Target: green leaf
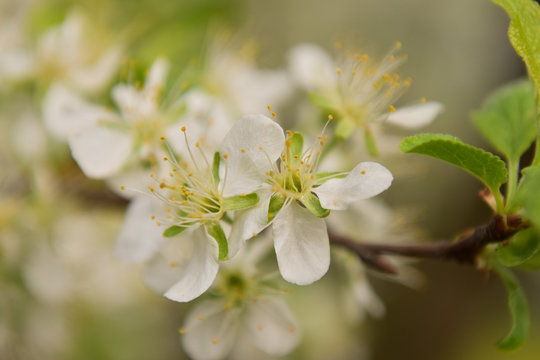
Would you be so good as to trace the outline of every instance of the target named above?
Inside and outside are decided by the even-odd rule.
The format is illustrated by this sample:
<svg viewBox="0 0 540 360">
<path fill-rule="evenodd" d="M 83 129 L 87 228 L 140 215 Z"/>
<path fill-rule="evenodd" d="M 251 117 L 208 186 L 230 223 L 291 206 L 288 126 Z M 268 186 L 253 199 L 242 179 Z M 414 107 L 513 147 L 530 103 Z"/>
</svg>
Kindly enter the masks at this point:
<svg viewBox="0 0 540 360">
<path fill-rule="evenodd" d="M 313 214 L 318 217 L 322 218 L 327 216 L 330 214 L 330 210 L 326 209 L 324 209 L 321 205 L 319 200 L 317 196 L 310 192 L 311 193 L 304 194 L 300 199 L 303 205 Z"/>
<path fill-rule="evenodd" d="M 530 228 L 521 231 L 514 235 L 508 244 L 499 244 L 496 249 L 497 260 L 503 265 L 507 267 L 513 267 L 521 265 L 533 257 L 537 253 L 540 248 L 540 238 L 535 229 Z"/>
<path fill-rule="evenodd" d="M 269 204 L 268 213 L 268 221 L 271 221 L 275 216 L 281 209 L 285 203 L 286 197 L 280 194 L 274 193 L 271 197 Z"/>
<path fill-rule="evenodd" d="M 183 232 L 186 228 L 181 226 L 173 225 L 168 228 L 163 232 L 163 236 L 168 238 L 173 237 Z"/>
<path fill-rule="evenodd" d="M 250 193 L 252 194 L 234 196 L 227 198 L 223 199 L 223 208 L 226 210 L 239 210 L 251 208 L 257 204 L 259 200 L 259 197 L 257 193 Z"/>
<path fill-rule="evenodd" d="M 401 151 L 408 153 L 415 153 L 427 155 L 450 163 L 459 167 L 467 171 L 485 183 L 492 193 L 497 193 L 499 188 L 507 179 L 507 172 L 505 164 L 500 158 L 490 153 L 478 148 L 465 144 L 457 138 L 449 135 L 437 134 L 420 134 L 414 136 L 408 137 L 403 140 L 400 146 Z"/>
<path fill-rule="evenodd" d="M 214 181 L 215 184 L 219 184 L 220 179 L 219 175 L 220 159 L 220 154 L 219 152 L 215 152 L 213 160 L 212 169 L 212 173 Z"/>
<path fill-rule="evenodd" d="M 217 243 L 219 251 L 218 260 L 226 260 L 228 255 L 228 242 L 225 234 L 221 226 L 218 221 L 212 221 L 205 225 L 209 235 L 215 239 Z"/>
<path fill-rule="evenodd" d="M 502 153 L 511 161 L 519 161 L 520 156 L 528 149 L 534 140 L 536 135 L 536 114 L 533 89 L 529 80 L 524 80 L 503 86 L 493 93 L 487 100 L 482 109 L 473 113 L 473 121 L 477 127 L 496 149 Z"/>
<path fill-rule="evenodd" d="M 347 117 L 339 119 L 335 131 L 335 136 L 340 137 L 338 138 L 346 139 L 350 137 L 352 135 L 356 128 L 356 123 L 348 118 L 345 118 Z"/>
<path fill-rule="evenodd" d="M 539 39 L 540 29 L 540 5 L 532 0 L 491 0 L 505 9 L 511 19 L 511 22 L 508 31 L 508 35 L 511 42 L 516 51 L 523 59 L 527 67 L 529 75 L 532 79 L 535 85 L 537 93 L 540 93 L 540 57 L 537 55 L 540 54 L 540 43 Z"/>
<path fill-rule="evenodd" d="M 525 211 L 527 218 L 533 223 L 536 228 L 540 230 L 540 166 L 532 166 L 522 170 L 523 176 L 519 186 L 516 198 L 516 203 L 522 206 Z"/>
<path fill-rule="evenodd" d="M 320 94 L 311 92 L 308 95 L 311 102 L 320 107 L 327 109 L 334 109 L 335 107 L 334 101 Z"/>
<path fill-rule="evenodd" d="M 523 345 L 528 335 L 530 320 L 529 309 L 527 299 L 516 278 L 509 270 L 501 266 L 497 266 L 494 268 L 500 277 L 508 293 L 508 304 L 511 314 L 513 323 L 510 332 L 504 339 L 499 342 L 497 346 L 499 350 L 514 350 Z"/>
</svg>

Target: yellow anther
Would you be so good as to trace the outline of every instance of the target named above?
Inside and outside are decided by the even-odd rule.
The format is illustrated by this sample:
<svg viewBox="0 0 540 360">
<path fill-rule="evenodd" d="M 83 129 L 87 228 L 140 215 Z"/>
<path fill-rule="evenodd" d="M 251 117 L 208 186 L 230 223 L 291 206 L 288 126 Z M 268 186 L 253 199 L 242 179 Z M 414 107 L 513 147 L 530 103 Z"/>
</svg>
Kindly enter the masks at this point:
<svg viewBox="0 0 540 360">
<path fill-rule="evenodd" d="M 321 141 L 320 144 L 322 146 L 326 145 L 325 144 L 324 141 Z"/>
<path fill-rule="evenodd" d="M 334 118 L 332 114 L 329 114 L 328 116 L 328 120 L 333 120 L 333 118 Z"/>
<path fill-rule="evenodd" d="M 390 80 L 391 79 L 391 75 L 387 73 L 383 73 L 385 74 L 382 74 L 381 78 L 386 81 Z"/>
<path fill-rule="evenodd" d="M 176 198 L 174 197 L 172 197 L 171 200 L 172 202 L 176 202 Z"/>
<path fill-rule="evenodd" d="M 317 137 L 320 141 L 322 139 L 322 135 L 318 135 Z"/>
<path fill-rule="evenodd" d="M 286 130 L 286 134 L 290 136 L 294 135 L 293 134 L 291 130 Z"/>
<path fill-rule="evenodd" d="M 272 110 L 272 106 L 270 105 L 267 106 L 268 110 Z"/>
<path fill-rule="evenodd" d="M 381 84 L 379 83 L 381 82 L 376 81 L 378 82 L 374 82 L 373 85 L 374 88 L 377 89 L 379 88 Z"/>
<path fill-rule="evenodd" d="M 339 66 L 336 70 L 337 75 L 338 74 L 341 74 L 342 72 L 342 70 Z"/>
<path fill-rule="evenodd" d="M 246 197 L 248 195 L 246 193 L 242 193 L 241 195 L 242 197 Z"/>
<path fill-rule="evenodd" d="M 389 111 L 391 112 L 395 112 L 396 110 L 394 106 L 392 105 L 389 106 Z"/>
<path fill-rule="evenodd" d="M 224 159 L 226 159 L 230 156 L 229 155 L 228 153 L 224 153 L 223 155 Z"/>
<path fill-rule="evenodd" d="M 163 183 L 160 183 L 159 187 L 162 189 L 166 187 L 166 184 L 162 182 Z"/>
<path fill-rule="evenodd" d="M 263 330 L 263 326 L 262 325 L 258 325 L 257 328 L 257 330 L 262 331 Z"/>
<path fill-rule="evenodd" d="M 366 174 L 366 172 L 367 171 L 363 170 L 362 169 L 361 174 Z"/>
<path fill-rule="evenodd" d="M 252 234 L 253 237 L 257 237 L 258 235 L 258 233 L 254 232 Z"/>
<path fill-rule="evenodd" d="M 141 81 L 137 81 L 135 85 L 136 85 L 136 88 L 141 88 L 142 84 Z"/>
<path fill-rule="evenodd" d="M 311 175 L 310 178 L 310 179 L 314 180 L 312 179 L 315 179 L 315 175 Z"/>
<path fill-rule="evenodd" d="M 185 132 L 186 130 L 186 126 L 182 126 L 181 129 L 182 132 Z"/>
<path fill-rule="evenodd" d="M 167 212 L 171 212 L 172 208 L 171 210 L 171 207 L 167 207 Z"/>
<path fill-rule="evenodd" d="M 328 136 L 326 135 L 324 135 L 323 138 L 325 140 L 327 140 Z"/>
<path fill-rule="evenodd" d="M 166 161 L 169 159 L 167 157 L 163 157 L 163 160 Z"/>
<path fill-rule="evenodd" d="M 352 70 L 351 72 L 353 76 L 357 74 L 357 71 L 356 70 Z"/>
<path fill-rule="evenodd" d="M 223 307 L 224 310 L 228 312 L 229 311 L 233 308 L 232 307 L 230 304 L 225 304 Z"/>
<path fill-rule="evenodd" d="M 155 190 L 153 186 L 149 185 L 148 184 L 148 189 L 153 192 L 155 191 L 153 190 Z"/>
<path fill-rule="evenodd" d="M 287 295 L 291 294 L 291 290 L 289 289 L 287 289 L 282 292 Z"/>
<path fill-rule="evenodd" d="M 198 321 L 202 321 L 206 318 L 204 316 L 200 316 L 196 319 L 200 320 Z"/>
<path fill-rule="evenodd" d="M 173 261 L 169 263 L 169 266 L 172 268 L 178 267 L 179 264 L 176 262 Z"/>
<path fill-rule="evenodd" d="M 363 61 L 367 61 L 369 58 L 369 56 L 367 55 L 362 55 L 361 57 L 360 55 L 360 60 Z"/>
<path fill-rule="evenodd" d="M 341 49 L 343 45 L 342 42 L 338 42 L 340 41 L 336 42 L 335 41 L 335 46 L 337 49 Z"/>
<path fill-rule="evenodd" d="M 386 89 L 385 94 L 388 98 L 391 98 L 392 97 L 392 93 L 388 90 L 387 91 Z"/>
<path fill-rule="evenodd" d="M 263 149 L 263 147 L 262 146 L 258 146 L 258 149 L 262 151 Z"/>
<path fill-rule="evenodd" d="M 294 155 L 294 158 L 297 159 L 300 157 L 298 155 Z"/>
<path fill-rule="evenodd" d="M 120 190 L 125 190 L 125 186 L 122 185 L 120 188 L 122 189 Z"/>
<path fill-rule="evenodd" d="M 219 343 L 219 339 L 217 338 L 213 338 L 212 341 L 213 344 L 218 344 Z"/>
<path fill-rule="evenodd" d="M 162 225 L 161 222 L 158 221 L 156 222 L 157 226 L 161 226 Z"/>
<path fill-rule="evenodd" d="M 182 335 L 185 334 L 185 329 L 183 328 L 179 328 L 178 332 L 180 332 L 178 333 Z"/>
<path fill-rule="evenodd" d="M 289 332 L 292 332 L 290 333 L 295 332 L 295 330 L 296 330 L 294 326 L 290 326 L 289 328 Z"/>
<path fill-rule="evenodd" d="M 393 55 L 391 55 L 388 57 L 389 61 L 393 61 L 391 62 L 395 61 L 395 56 Z"/>
<path fill-rule="evenodd" d="M 247 152 L 246 151 L 246 150 L 242 148 L 241 151 L 243 153 Z"/>
<path fill-rule="evenodd" d="M 395 42 L 395 48 L 397 49 L 401 49 L 402 47 L 402 43 L 400 41 L 396 41 L 398 42 Z"/>
<path fill-rule="evenodd" d="M 156 218 L 155 215 L 152 215 L 151 218 L 153 220 Z"/>
<path fill-rule="evenodd" d="M 408 87 L 410 86 L 412 82 L 412 78 L 409 77 L 405 80 L 404 85 L 404 86 Z"/>
<path fill-rule="evenodd" d="M 163 136 L 160 137 L 161 140 L 165 140 L 166 138 Z"/>
<path fill-rule="evenodd" d="M 427 99 L 424 97 L 423 97 L 419 100 L 423 103 L 426 103 Z"/>
<path fill-rule="evenodd" d="M 272 112 L 272 117 L 276 118 L 274 117 L 276 117 L 276 113 L 274 112 Z"/>
</svg>

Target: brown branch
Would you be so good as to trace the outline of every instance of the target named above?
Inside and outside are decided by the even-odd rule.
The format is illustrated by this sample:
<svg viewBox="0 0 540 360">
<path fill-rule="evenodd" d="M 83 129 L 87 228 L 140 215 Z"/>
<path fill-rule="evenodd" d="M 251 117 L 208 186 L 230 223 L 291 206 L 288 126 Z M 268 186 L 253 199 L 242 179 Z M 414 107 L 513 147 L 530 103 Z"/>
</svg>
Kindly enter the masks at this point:
<svg viewBox="0 0 540 360">
<path fill-rule="evenodd" d="M 504 217 L 499 215 L 494 216 L 489 223 L 477 227 L 473 230 L 465 233 L 455 242 L 440 242 L 427 244 L 409 245 L 398 245 L 367 243 L 358 242 L 329 230 L 329 235 L 331 243 L 345 248 L 353 252 L 367 265 L 383 273 L 396 274 L 397 270 L 383 258 L 383 254 L 397 255 L 409 257 L 438 259 L 454 261 L 460 263 L 475 264 L 477 257 L 487 244 L 499 243 L 508 239 L 520 230 L 530 226 L 518 215 L 512 214 Z"/>
</svg>

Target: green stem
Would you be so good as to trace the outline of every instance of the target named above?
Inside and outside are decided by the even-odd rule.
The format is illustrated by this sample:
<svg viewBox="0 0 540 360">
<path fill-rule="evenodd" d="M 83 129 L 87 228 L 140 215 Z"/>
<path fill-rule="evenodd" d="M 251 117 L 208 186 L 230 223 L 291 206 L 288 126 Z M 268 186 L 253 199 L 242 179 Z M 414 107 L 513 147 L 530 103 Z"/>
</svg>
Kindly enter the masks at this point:
<svg viewBox="0 0 540 360">
<path fill-rule="evenodd" d="M 517 189 L 517 183 L 519 167 L 519 160 L 510 160 L 507 162 L 509 170 L 507 187 L 506 200 L 506 209 L 505 207 L 506 212 L 509 212 L 512 205 L 514 196 Z"/>
<path fill-rule="evenodd" d="M 504 203 L 503 198 L 501 194 L 499 189 L 496 189 L 496 191 L 492 191 L 495 189 L 491 189 L 492 192 L 494 196 L 496 202 L 496 206 L 497 214 L 501 215 L 504 214 Z"/>
<path fill-rule="evenodd" d="M 532 166 L 535 166 L 540 164 L 540 98 L 537 98 L 537 135 L 535 145 L 535 155 L 532 162 Z"/>
</svg>

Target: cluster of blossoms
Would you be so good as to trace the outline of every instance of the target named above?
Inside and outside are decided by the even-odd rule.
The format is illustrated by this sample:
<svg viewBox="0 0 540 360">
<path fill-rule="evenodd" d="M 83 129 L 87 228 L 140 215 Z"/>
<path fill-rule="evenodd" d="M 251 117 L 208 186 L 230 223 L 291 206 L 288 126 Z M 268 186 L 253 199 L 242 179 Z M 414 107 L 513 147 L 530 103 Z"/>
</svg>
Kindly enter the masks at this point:
<svg viewBox="0 0 540 360">
<path fill-rule="evenodd" d="M 393 105 L 412 81 L 400 77 L 395 71 L 404 58 L 396 54 L 400 44 L 379 63 L 371 62 L 370 57 L 346 52 L 342 60 L 336 61 L 315 45 L 303 44 L 291 49 L 288 70 L 259 70 L 252 59 L 230 49 L 212 48 L 197 79 L 179 90 L 167 82 L 171 64 L 164 58 L 156 59 L 146 73 L 144 82 L 116 84 L 110 90 L 111 106 L 101 105 L 88 96 L 104 90 L 120 65 L 121 46 L 98 48 L 87 44 L 88 23 L 77 13 L 73 13 L 63 23 L 40 37 L 35 54 L 20 45 L 5 50 L 9 56 L 0 63 L 0 75 L 11 74 L 21 78 L 34 76 L 46 89 L 41 102 L 44 125 L 53 137 L 68 144 L 73 158 L 87 178 L 105 180 L 110 189 L 130 201 L 116 245 L 117 255 L 126 263 L 144 263 L 146 267 L 144 278 L 150 288 L 174 301 L 189 302 L 203 295 L 207 297 L 194 307 L 180 331 L 186 352 L 195 359 L 220 359 L 233 351 L 236 335 L 245 331 L 259 349 L 271 355 L 285 355 L 300 343 L 300 325 L 281 295 L 286 294 L 275 273 L 291 284 L 308 285 L 324 277 L 330 267 L 331 253 L 326 216 L 331 224 L 331 211 L 347 211 L 350 206 L 369 207 L 365 201 L 390 188 L 394 176 L 386 167 L 374 161 L 356 162 L 345 169 L 329 162 L 336 151 L 334 144 L 352 135 L 357 126 L 364 131 L 372 154 L 376 153 L 374 130 L 383 123 L 413 127 L 428 124 L 443 108 L 436 102 L 426 102 L 397 110 Z M 311 124 L 309 128 L 324 129 L 305 145 L 302 133 L 283 130 L 269 104 L 279 109 L 296 89 L 307 93 L 318 110 L 331 113 L 328 124 Z M 382 306 L 369 287 L 360 264 L 356 262 L 350 266 L 355 296 L 371 313 L 380 314 Z M 262 271 L 258 263 L 271 256 L 272 239 L 278 271 Z M 10 60 L 24 54 L 28 66 L 16 72 L 8 69 L 15 64 Z"/>
</svg>

